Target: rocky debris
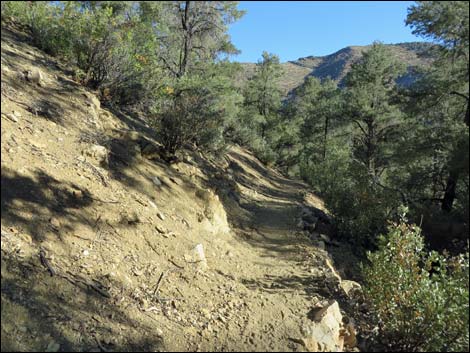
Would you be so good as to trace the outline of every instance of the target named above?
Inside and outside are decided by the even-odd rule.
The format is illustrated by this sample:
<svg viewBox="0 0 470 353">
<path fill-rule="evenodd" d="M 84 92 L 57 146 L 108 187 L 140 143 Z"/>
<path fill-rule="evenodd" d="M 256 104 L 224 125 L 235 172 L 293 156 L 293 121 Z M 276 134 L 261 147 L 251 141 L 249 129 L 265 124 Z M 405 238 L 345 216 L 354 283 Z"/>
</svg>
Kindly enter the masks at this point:
<svg viewBox="0 0 470 353">
<path fill-rule="evenodd" d="M 343 338 L 344 342 L 344 346 L 350 348 L 354 348 L 358 345 L 357 338 L 357 334 L 354 323 L 352 320 L 345 317 L 343 317 L 344 328 L 341 329 L 340 334 Z"/>
<path fill-rule="evenodd" d="M 341 280 L 340 285 L 341 288 L 348 297 L 351 298 L 357 297 L 362 292 L 362 288 L 360 284 L 354 281 L 350 280 Z"/>
<path fill-rule="evenodd" d="M 230 227 L 228 223 L 227 216 L 225 209 L 218 196 L 211 190 L 207 190 L 200 188 L 195 192 L 197 197 L 203 201 L 203 213 L 209 222 L 207 225 L 207 230 L 213 233 L 230 233 Z M 200 217 L 201 222 L 205 220 Z"/>
<path fill-rule="evenodd" d="M 157 212 L 157 217 L 162 220 L 165 220 L 165 215 L 164 217 L 163 213 L 159 212 Z"/>
<path fill-rule="evenodd" d="M 155 229 L 161 234 L 166 237 L 168 237 L 168 232 L 165 228 L 160 225 L 155 225 Z"/>
<path fill-rule="evenodd" d="M 91 146 L 83 151 L 83 154 L 92 157 L 96 159 L 100 162 L 106 161 L 108 155 L 108 151 L 106 147 L 99 145 L 91 145 Z"/>
<path fill-rule="evenodd" d="M 204 248 L 202 244 L 197 244 L 190 252 L 185 254 L 184 258 L 186 262 L 196 264 L 198 268 L 204 270 L 208 268 L 207 261 L 206 257 L 205 256 Z"/>
<path fill-rule="evenodd" d="M 17 122 L 19 121 L 19 118 L 21 118 L 21 113 L 18 112 L 18 111 L 14 111 L 11 113 L 9 113 L 5 115 L 6 117 L 16 123 Z"/>
<path fill-rule="evenodd" d="M 56 230 L 60 229 L 61 225 L 60 221 L 56 218 L 55 217 L 51 217 L 49 220 L 50 223 L 53 229 Z"/>
<path fill-rule="evenodd" d="M 44 86 L 44 81 L 42 72 L 37 68 L 32 68 L 34 69 L 28 70 L 25 73 L 25 77 L 29 82 L 34 83 L 42 87 Z"/>
<path fill-rule="evenodd" d="M 73 191 L 72 189 L 72 194 L 76 200 L 80 200 L 83 199 L 83 195 L 84 196 L 82 191 L 78 189 L 74 189 Z"/>
<path fill-rule="evenodd" d="M 197 262 L 199 262 L 199 267 L 203 269 L 206 269 L 207 267 L 207 261 L 205 256 L 204 249 L 202 244 L 197 244 L 194 249 L 195 257 Z"/>
<path fill-rule="evenodd" d="M 313 324 L 304 327 L 304 331 L 307 336 L 302 339 L 307 350 L 312 352 L 343 351 L 344 339 L 341 334 L 342 322 L 342 316 L 337 302 L 333 300 L 316 312 L 314 317 Z"/>
<path fill-rule="evenodd" d="M 153 176 L 152 178 L 152 182 L 157 186 L 162 186 L 162 182 L 160 180 L 157 176 Z"/>
</svg>

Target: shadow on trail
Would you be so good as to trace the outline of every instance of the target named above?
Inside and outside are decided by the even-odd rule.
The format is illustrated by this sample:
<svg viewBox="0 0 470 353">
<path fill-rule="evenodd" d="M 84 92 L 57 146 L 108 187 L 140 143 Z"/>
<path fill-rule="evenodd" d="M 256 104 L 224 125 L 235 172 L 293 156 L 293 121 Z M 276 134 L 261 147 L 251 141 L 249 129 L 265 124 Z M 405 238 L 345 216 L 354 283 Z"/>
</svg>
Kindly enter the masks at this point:
<svg viewBox="0 0 470 353">
<path fill-rule="evenodd" d="M 154 328 L 133 320 L 119 307 L 115 305 L 115 300 L 102 297 L 97 292 L 80 288 L 57 276 L 51 277 L 44 271 L 39 270 L 34 265 L 32 259 L 25 261 L 2 253 L 2 280 L 1 284 L 2 306 L 2 321 L 13 323 L 8 326 L 10 331 L 17 325 L 23 325 L 26 337 L 25 341 L 35 341 L 30 349 L 35 348 L 39 351 L 45 351 L 49 343 L 54 342 L 60 344 L 60 351 L 91 351 L 91 349 L 108 349 L 114 351 L 156 351 L 161 349 L 163 342 L 154 332 Z M 22 351 L 25 347 L 18 347 L 14 339 L 9 339 L 13 332 L 4 332 L 6 325 L 2 325 L 2 336 L 1 351 Z M 135 330 L 136 334 L 125 343 L 105 343 L 104 337 L 118 336 L 121 328 L 128 330 Z M 21 331 L 15 331 L 21 336 Z"/>
</svg>

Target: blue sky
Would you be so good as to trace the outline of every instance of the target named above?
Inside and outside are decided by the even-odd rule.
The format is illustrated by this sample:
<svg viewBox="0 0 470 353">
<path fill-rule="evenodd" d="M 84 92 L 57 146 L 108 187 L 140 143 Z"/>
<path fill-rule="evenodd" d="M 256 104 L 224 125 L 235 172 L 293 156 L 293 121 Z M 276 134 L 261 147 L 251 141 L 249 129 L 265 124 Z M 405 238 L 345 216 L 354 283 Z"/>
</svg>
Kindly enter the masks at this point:
<svg viewBox="0 0 470 353">
<path fill-rule="evenodd" d="M 377 40 L 387 43 L 420 41 L 424 40 L 411 34 L 411 28 L 404 26 L 408 7 L 415 2 L 409 1 L 289 1 L 241 1 L 238 8 L 248 11 L 243 18 L 230 26 L 229 32 L 235 46 L 243 52 L 231 59 L 241 62 L 257 62 L 263 50 L 279 55 L 282 62 L 292 60 L 311 55 L 320 56 L 330 54 L 349 45 L 367 45 Z"/>
</svg>

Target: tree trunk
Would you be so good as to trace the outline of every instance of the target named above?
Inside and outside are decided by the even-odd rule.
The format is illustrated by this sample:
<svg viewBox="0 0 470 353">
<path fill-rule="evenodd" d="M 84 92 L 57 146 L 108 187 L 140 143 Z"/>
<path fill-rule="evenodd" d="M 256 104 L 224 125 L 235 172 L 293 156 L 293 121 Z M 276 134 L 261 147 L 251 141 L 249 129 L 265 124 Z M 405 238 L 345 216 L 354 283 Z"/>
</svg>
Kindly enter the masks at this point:
<svg viewBox="0 0 470 353">
<path fill-rule="evenodd" d="M 443 211 L 449 212 L 453 209 L 452 208 L 456 193 L 456 188 L 458 177 L 458 173 L 456 172 L 451 171 L 447 180 L 445 193 L 442 201 L 442 205 L 441 207 Z"/>
<path fill-rule="evenodd" d="M 328 128 L 329 120 L 328 115 L 325 119 L 324 133 L 323 150 L 323 162 L 326 158 L 326 156 L 327 140 Z"/>
</svg>

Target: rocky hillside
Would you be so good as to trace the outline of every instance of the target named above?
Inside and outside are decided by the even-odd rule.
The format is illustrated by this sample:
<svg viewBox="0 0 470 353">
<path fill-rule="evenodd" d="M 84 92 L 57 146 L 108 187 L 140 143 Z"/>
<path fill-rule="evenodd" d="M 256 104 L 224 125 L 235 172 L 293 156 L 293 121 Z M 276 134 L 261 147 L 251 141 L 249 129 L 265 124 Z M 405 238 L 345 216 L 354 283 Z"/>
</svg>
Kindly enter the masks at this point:
<svg viewBox="0 0 470 353">
<path fill-rule="evenodd" d="M 103 106 L 93 93 L 73 81 L 62 63 L 34 48 L 26 34 L 2 27 L 1 63 L 1 311 L 1 351 L 319 351 L 368 349 L 367 307 L 362 303 L 360 284 L 353 282 L 355 261 L 350 247 L 335 240 L 330 216 L 320 200 L 300 181 L 288 179 L 261 164 L 251 153 L 234 145 L 220 161 L 193 151 L 186 151 L 181 161 L 170 165 L 160 158 L 158 140 L 143 118 Z"/>
<path fill-rule="evenodd" d="M 336 81 L 341 85 L 344 84 L 344 78 L 349 71 L 352 64 L 360 60 L 363 54 L 371 46 L 349 46 L 329 55 L 323 56 L 311 56 L 300 58 L 294 61 L 283 63 L 284 74 L 280 82 L 281 87 L 286 94 L 293 89 L 301 85 L 305 77 L 310 75 L 322 79 L 329 77 Z M 413 43 L 404 43 L 387 45 L 391 50 L 394 56 L 407 65 L 408 70 L 407 74 L 400 78 L 398 82 L 401 84 L 406 85 L 412 82 L 415 70 L 417 67 L 429 65 L 432 61 L 432 56 L 429 52 L 433 45 L 423 42 L 415 42 Z M 245 77 L 250 77 L 254 71 L 255 64 L 249 63 L 244 63 L 245 73 Z"/>
</svg>

